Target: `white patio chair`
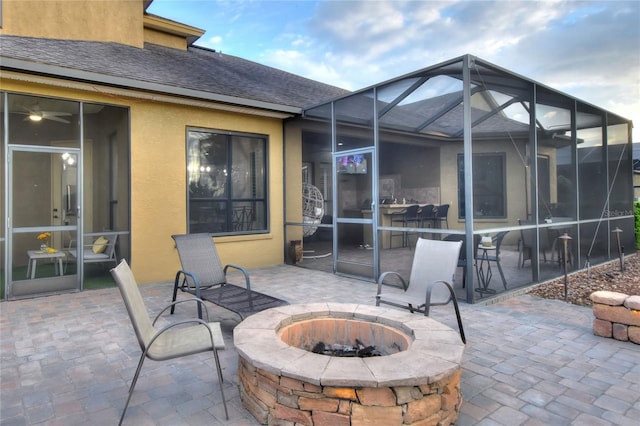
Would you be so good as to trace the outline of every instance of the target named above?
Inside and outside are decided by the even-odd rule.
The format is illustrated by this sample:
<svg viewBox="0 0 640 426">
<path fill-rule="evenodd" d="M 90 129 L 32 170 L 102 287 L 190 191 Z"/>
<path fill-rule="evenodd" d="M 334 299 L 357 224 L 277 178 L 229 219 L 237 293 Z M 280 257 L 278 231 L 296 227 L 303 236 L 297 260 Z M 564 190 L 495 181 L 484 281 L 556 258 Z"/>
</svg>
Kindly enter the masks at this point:
<svg viewBox="0 0 640 426">
<path fill-rule="evenodd" d="M 149 317 L 141 294 L 132 272 L 124 258 L 115 268 L 111 269 L 111 273 L 119 288 L 141 348 L 142 352 L 138 365 L 129 390 L 129 394 L 119 422 L 119 426 L 123 420 L 144 361 L 147 358 L 158 361 L 168 360 L 212 350 L 216 366 L 222 399 L 227 420 L 229 418 L 222 384 L 223 380 L 220 363 L 217 351 L 225 347 L 219 322 L 208 323 L 208 313 L 203 301 L 196 298 L 185 299 L 171 303 L 160 312 L 152 322 Z M 160 329 L 155 329 L 155 323 L 164 312 L 176 304 L 193 301 L 202 305 L 206 320 L 195 318 L 174 322 Z"/>
<path fill-rule="evenodd" d="M 462 322 L 455 294 L 452 285 L 453 279 L 457 266 L 462 241 L 445 241 L 424 239 L 420 238 L 417 243 L 409 281 L 405 281 L 399 273 L 391 271 L 383 273 L 378 280 L 376 300 L 377 307 L 382 303 L 407 309 L 411 312 L 419 312 L 428 317 L 431 306 L 453 303 L 462 341 L 466 343 Z M 395 276 L 401 282 L 404 292 L 390 291 L 383 292 L 384 280 L 391 275 Z"/>
</svg>

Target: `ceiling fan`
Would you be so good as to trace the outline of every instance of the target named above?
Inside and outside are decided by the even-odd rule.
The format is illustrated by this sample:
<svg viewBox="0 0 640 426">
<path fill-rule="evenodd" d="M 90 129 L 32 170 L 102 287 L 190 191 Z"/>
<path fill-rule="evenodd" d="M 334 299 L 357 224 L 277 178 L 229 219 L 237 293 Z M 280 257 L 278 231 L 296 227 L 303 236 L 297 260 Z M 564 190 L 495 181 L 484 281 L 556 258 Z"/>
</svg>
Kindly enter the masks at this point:
<svg viewBox="0 0 640 426">
<path fill-rule="evenodd" d="M 35 122 L 39 122 L 44 119 L 45 120 L 57 121 L 62 123 L 69 124 L 70 121 L 61 117 L 67 116 L 71 116 L 71 113 L 50 111 L 45 111 L 40 108 L 39 104 L 36 104 L 30 108 L 22 107 L 26 112 L 19 112 L 19 114 L 26 115 L 25 121 L 29 120 Z"/>
</svg>

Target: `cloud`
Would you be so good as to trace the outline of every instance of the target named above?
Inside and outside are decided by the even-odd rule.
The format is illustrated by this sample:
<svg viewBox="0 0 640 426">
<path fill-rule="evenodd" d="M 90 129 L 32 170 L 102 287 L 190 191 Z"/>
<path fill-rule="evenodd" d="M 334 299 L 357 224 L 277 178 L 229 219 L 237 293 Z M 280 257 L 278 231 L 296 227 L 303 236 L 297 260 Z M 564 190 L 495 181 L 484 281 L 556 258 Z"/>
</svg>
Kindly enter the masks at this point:
<svg viewBox="0 0 640 426">
<path fill-rule="evenodd" d="M 356 90 L 466 54 L 472 54 L 526 77 L 634 120 L 640 140 L 640 4 L 637 0 L 621 1 L 536 0 L 488 1 L 375 0 L 271 1 L 250 0 L 198 1 L 174 1 L 156 0 L 151 8 L 167 3 L 174 5 L 167 17 L 180 10 L 189 10 L 192 18 L 184 22 L 208 30 L 212 37 L 205 36 L 199 43 L 235 55 L 343 88 Z"/>
<path fill-rule="evenodd" d="M 472 54 L 551 87 L 613 111 L 640 124 L 640 27 L 640 2 L 632 1 L 444 1 L 381 1 L 320 1 L 306 24 L 306 33 L 300 36 L 306 43 L 290 46 L 270 58 L 269 63 L 295 73 L 349 89 L 358 89 L 468 53 Z M 298 52 L 295 61 L 283 53 L 290 48 Z"/>
</svg>

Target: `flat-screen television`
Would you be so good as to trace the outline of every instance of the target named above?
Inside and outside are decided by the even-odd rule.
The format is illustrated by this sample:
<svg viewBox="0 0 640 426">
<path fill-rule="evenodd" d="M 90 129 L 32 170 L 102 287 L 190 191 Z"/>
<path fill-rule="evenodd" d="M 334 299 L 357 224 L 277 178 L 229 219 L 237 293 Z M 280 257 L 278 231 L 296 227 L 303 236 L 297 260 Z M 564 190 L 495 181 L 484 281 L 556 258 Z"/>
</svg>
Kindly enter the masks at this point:
<svg viewBox="0 0 640 426">
<path fill-rule="evenodd" d="M 360 154 L 350 155 L 342 156 L 337 158 L 337 169 L 338 173 L 347 174 L 367 174 L 367 160 L 364 155 Z"/>
</svg>

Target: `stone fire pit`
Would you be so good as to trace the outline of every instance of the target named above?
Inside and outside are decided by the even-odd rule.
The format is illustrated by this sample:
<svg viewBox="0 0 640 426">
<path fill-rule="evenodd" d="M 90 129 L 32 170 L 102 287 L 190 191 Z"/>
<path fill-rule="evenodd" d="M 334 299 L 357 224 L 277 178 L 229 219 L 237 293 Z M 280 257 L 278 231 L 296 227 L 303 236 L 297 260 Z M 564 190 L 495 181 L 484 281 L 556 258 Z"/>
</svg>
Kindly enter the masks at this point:
<svg viewBox="0 0 640 426">
<path fill-rule="evenodd" d="M 457 332 L 431 318 L 394 309 L 352 304 L 319 303 L 284 306 L 263 311 L 244 320 L 234 329 L 234 344 L 239 354 L 238 371 L 243 404 L 261 424 L 281 424 L 286 421 L 309 426 L 377 424 L 390 426 L 415 423 L 448 425 L 456 420 L 462 399 L 460 391 L 461 360 L 464 346 Z M 383 355 L 370 357 L 339 357 L 310 352 L 318 342 L 336 346 L 353 344 L 356 340 L 366 346 L 373 346 Z"/>
</svg>

